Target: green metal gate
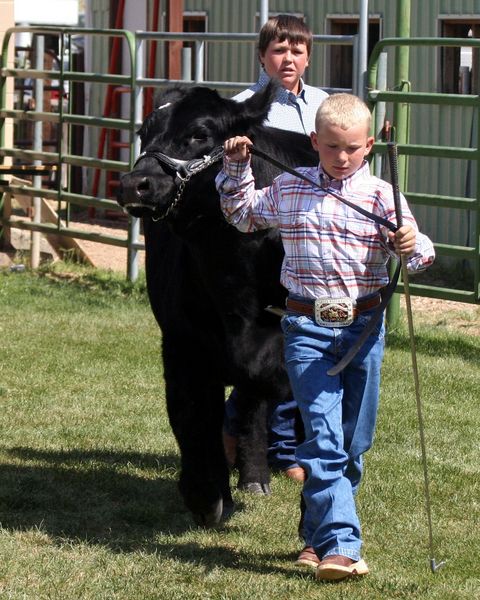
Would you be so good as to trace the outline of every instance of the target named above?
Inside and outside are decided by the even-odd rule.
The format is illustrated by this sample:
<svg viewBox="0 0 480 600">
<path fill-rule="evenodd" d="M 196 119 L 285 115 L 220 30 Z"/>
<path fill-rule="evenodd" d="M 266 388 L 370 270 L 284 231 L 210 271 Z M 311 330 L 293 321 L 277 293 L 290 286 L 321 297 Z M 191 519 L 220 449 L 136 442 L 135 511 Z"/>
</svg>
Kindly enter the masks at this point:
<svg viewBox="0 0 480 600">
<path fill-rule="evenodd" d="M 132 32 L 121 30 L 101 30 L 64 27 L 14 27 L 6 31 L 2 49 L 2 66 L 0 84 L 0 158 L 10 158 L 13 166 L 3 172 L 23 172 L 18 168 L 21 164 L 56 170 L 56 180 L 53 189 L 49 188 L 38 170 L 31 183 L 15 184 L 2 179 L 0 183 L 0 193 L 3 201 L 6 194 L 29 196 L 34 204 L 39 198 L 54 201 L 58 218 L 56 223 L 41 222 L 40 218 L 32 220 L 23 219 L 14 221 L 4 215 L 0 204 L 0 225 L 23 229 L 48 235 L 54 234 L 67 238 L 77 238 L 128 248 L 129 279 L 135 279 L 135 261 L 131 259 L 143 247 L 132 233 L 132 219 L 129 225 L 127 238 L 85 231 L 71 227 L 71 206 L 87 207 L 92 210 L 121 211 L 116 201 L 102 196 L 101 192 L 91 195 L 72 190 L 72 168 L 91 169 L 98 173 L 121 173 L 130 170 L 133 153 L 135 132 L 134 111 L 135 73 L 134 69 L 135 37 Z M 66 103 L 61 96 L 66 85 L 71 87 L 76 81 L 88 85 L 104 85 L 109 90 L 122 90 L 129 98 L 129 118 L 84 115 L 74 111 L 71 93 Z M 66 48 L 71 47 L 73 36 L 92 37 L 94 52 L 108 54 L 116 44 L 120 44 L 128 74 L 108 74 L 73 70 L 69 64 L 65 65 L 63 59 Z M 74 127 L 81 127 L 91 135 L 99 136 L 99 132 L 124 131 L 126 138 L 126 160 L 113 160 L 84 156 L 81 151 L 71 152 L 71 142 Z M 23 82 L 28 79 L 33 82 L 31 87 L 40 89 L 39 97 L 43 98 L 43 83 L 54 80 L 58 83 L 59 95 L 58 112 L 45 111 L 43 106 L 36 106 L 35 110 L 5 109 L 8 82 Z M 9 44 L 13 42 L 15 34 L 22 32 L 32 33 L 37 41 L 36 54 L 42 57 L 33 68 L 22 65 L 13 67 L 8 65 Z M 5 147 L 5 126 L 9 118 L 16 127 L 20 123 L 33 122 L 34 134 L 40 130 L 39 138 L 33 140 L 33 148 Z M 48 36 L 58 37 L 60 50 L 60 63 L 57 68 L 45 69 L 43 65 L 43 40 Z M 55 151 L 46 151 L 43 145 L 42 130 L 48 124 L 55 124 L 60 141 Z M 22 84 L 20 94 L 26 89 Z"/>
<path fill-rule="evenodd" d="M 480 303 L 480 151 L 478 147 L 480 136 L 480 97 L 476 95 L 469 95 L 420 92 L 413 91 L 411 82 L 398 77 L 394 84 L 387 89 L 387 64 L 393 65 L 392 56 L 398 61 L 398 53 L 412 47 L 473 47 L 480 48 L 480 39 L 428 38 L 389 38 L 380 41 L 374 48 L 369 63 L 367 77 L 367 98 L 373 108 L 375 120 L 377 127 L 379 123 L 378 114 L 385 115 L 385 105 L 391 104 L 391 112 L 396 120 L 395 126 L 400 158 L 399 172 L 402 191 L 413 208 L 428 207 L 446 211 L 454 209 L 473 215 L 471 243 L 467 245 L 434 242 L 437 256 L 469 261 L 473 271 L 473 284 L 471 289 L 456 289 L 411 283 L 410 288 L 412 293 L 418 295 L 470 303 Z M 475 142 L 466 147 L 453 147 L 449 145 L 421 144 L 410 144 L 411 124 L 410 108 L 414 105 L 423 105 L 432 109 L 437 106 L 461 107 L 473 109 L 476 126 Z M 409 157 L 427 157 L 435 160 L 443 158 L 453 161 L 466 160 L 473 166 L 473 178 L 476 183 L 472 196 L 419 193 L 413 189 L 409 189 L 408 162 Z M 385 153 L 387 144 L 381 141 L 377 141 L 374 148 L 376 161 Z M 401 283 L 398 290 L 403 291 Z M 406 71 L 408 74 L 408 59 Z M 442 125 L 447 128 L 448 123 Z"/>
<path fill-rule="evenodd" d="M 40 198 L 56 201 L 58 218 L 54 225 L 34 220 L 13 221 L 0 210 L 0 225 L 25 229 L 47 235 L 52 234 L 127 247 L 128 251 L 127 277 L 134 281 L 138 274 L 137 253 L 145 247 L 139 242 L 140 224 L 139 219 L 129 218 L 128 235 L 126 239 L 75 229 L 70 223 L 70 207 L 76 206 L 120 211 L 117 203 L 96 191 L 90 195 L 72 191 L 70 175 L 72 168 L 83 168 L 90 173 L 94 169 L 97 182 L 99 172 L 120 173 L 131 169 L 135 157 L 139 152 L 139 141 L 134 134 L 143 119 L 143 94 L 146 87 L 161 87 L 173 82 L 163 79 L 145 77 L 146 43 L 178 40 L 195 44 L 196 72 L 196 82 L 229 92 L 245 88 L 250 82 L 232 82 L 202 81 L 204 43 L 256 43 L 257 33 L 200 33 L 130 32 L 123 30 L 105 30 L 53 27 L 15 27 L 8 30 L 3 43 L 0 85 L 0 158 L 9 158 L 15 162 L 45 167 L 57 166 L 57 189 L 48 189 L 42 185 L 42 176 L 34 177 L 32 184 L 19 186 L 0 180 L 0 194 L 20 193 L 36 199 Z M 6 91 L 8 80 L 24 80 L 31 77 L 35 82 L 57 78 L 61 88 L 67 83 L 81 82 L 87 85 L 107 85 L 125 93 L 129 100 L 129 118 L 108 118 L 104 116 L 87 116 L 73 112 L 70 96 L 67 107 L 61 101 L 58 113 L 50 113 L 40 110 L 6 110 Z M 61 56 L 75 35 L 112 40 L 109 45 L 98 46 L 92 59 L 93 65 L 100 54 L 106 55 L 113 50 L 114 45 L 120 38 L 124 55 L 124 68 L 129 74 L 103 74 L 104 67 L 101 61 L 96 61 L 97 73 L 64 68 L 63 61 L 58 70 L 12 68 L 7 65 L 8 47 L 16 33 L 28 32 L 38 37 L 54 35 L 61 40 Z M 71 151 L 70 139 L 72 128 L 78 126 L 91 130 L 121 130 L 129 140 L 123 161 L 81 155 Z M 41 147 L 30 150 L 5 146 L 5 124 L 7 119 L 17 123 L 32 121 L 41 127 L 45 123 L 55 123 L 62 131 L 68 143 L 54 152 L 46 152 Z M 315 44 L 352 45 L 354 57 L 358 54 L 357 36 L 317 36 L 313 37 Z M 352 82 L 353 89 L 358 92 L 358 78 Z M 41 212 L 34 209 L 34 215 Z"/>
<path fill-rule="evenodd" d="M 142 93 L 146 86 L 168 84 L 167 80 L 152 80 L 144 77 L 142 44 L 147 40 L 190 39 L 201 45 L 207 40 L 232 41 L 233 37 L 253 42 L 256 34 L 202 34 L 197 41 L 189 34 L 174 34 L 74 28 L 46 27 L 16 27 L 7 31 L 3 44 L 0 86 L 0 158 L 35 165 L 56 165 L 58 170 L 55 189 L 48 189 L 42 183 L 42 177 L 36 176 L 31 184 L 19 186 L 0 180 L 0 193 L 21 193 L 35 199 L 39 196 L 57 202 L 58 221 L 54 224 L 26 220 L 13 222 L 0 211 L 0 224 L 48 234 L 54 234 L 122 246 L 128 249 L 128 278 L 134 280 L 137 275 L 137 253 L 144 247 L 139 241 L 139 220 L 130 218 L 127 238 L 122 238 L 77 230 L 70 225 L 70 206 L 89 207 L 119 211 L 118 203 L 98 193 L 89 195 L 72 190 L 70 174 L 73 168 L 116 173 L 128 172 L 139 149 L 135 132 L 142 119 Z M 367 98 L 373 107 L 376 123 L 380 122 L 386 106 L 393 107 L 400 159 L 401 188 L 413 208 L 433 208 L 447 212 L 453 209 L 473 216 L 472 243 L 465 245 L 435 242 L 437 255 L 468 260 L 473 266 L 473 289 L 455 289 L 411 283 L 412 294 L 473 303 L 480 303 L 480 152 L 478 146 L 480 135 L 480 98 L 476 95 L 443 94 L 412 91 L 410 82 L 398 79 L 398 72 L 393 84 L 387 86 L 387 73 L 392 73 L 392 65 L 397 62 L 397 55 L 414 46 L 438 46 L 480 47 L 480 41 L 472 39 L 416 38 L 399 37 L 381 40 L 373 50 L 367 73 Z M 61 55 L 75 35 L 89 36 L 99 44 L 95 51 L 108 53 L 116 39 L 122 44 L 124 74 L 113 75 L 72 69 L 62 61 L 58 70 L 14 68 L 7 64 L 8 49 L 14 34 L 25 31 L 41 36 L 57 35 L 61 42 Z M 35 82 L 57 78 L 61 87 L 79 82 L 89 85 L 102 85 L 121 90 L 128 100 L 128 118 L 80 115 L 73 110 L 70 96 L 67 105 L 60 101 L 58 113 L 37 110 L 5 109 L 7 81 L 30 78 Z M 476 147 L 459 147 L 409 144 L 409 108 L 415 105 L 468 107 L 474 112 L 476 121 Z M 473 166 L 475 178 L 474 196 L 427 194 L 408 188 L 407 166 L 409 157 L 427 157 L 469 161 Z M 29 149 L 5 146 L 4 128 L 7 119 L 15 123 L 32 122 L 36 125 L 50 122 L 58 125 L 67 143 L 59 146 L 57 152 L 48 152 L 41 148 Z M 126 143 L 124 160 L 97 158 L 72 152 L 68 141 L 75 126 L 90 131 L 122 130 Z M 318 43 L 354 43 L 353 37 L 342 39 L 338 36 L 316 36 Z M 386 151 L 386 144 L 380 140 L 375 143 L 375 164 Z M 228 87 L 228 83 L 206 81 L 205 84 Z"/>
</svg>

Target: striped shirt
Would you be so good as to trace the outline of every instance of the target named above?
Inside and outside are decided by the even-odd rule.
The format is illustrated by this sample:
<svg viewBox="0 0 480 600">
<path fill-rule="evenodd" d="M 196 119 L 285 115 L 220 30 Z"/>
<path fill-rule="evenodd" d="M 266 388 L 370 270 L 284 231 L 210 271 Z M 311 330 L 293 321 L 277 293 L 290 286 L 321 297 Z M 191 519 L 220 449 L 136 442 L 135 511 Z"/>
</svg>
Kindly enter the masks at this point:
<svg viewBox="0 0 480 600">
<path fill-rule="evenodd" d="M 270 187 L 257 191 L 249 161 L 231 161 L 225 156 L 223 169 L 216 178 L 216 185 L 221 197 L 221 207 L 227 221 L 244 233 L 267 228 L 279 228 L 285 252 L 281 274 L 281 282 L 290 293 L 308 298 L 349 296 L 354 300 L 376 292 L 387 284 L 389 279 L 387 265 L 388 259 L 394 253 L 387 236 L 387 229 L 342 203 L 327 191 L 329 187 L 357 205 L 395 223 L 395 210 L 391 185 L 371 174 L 366 160 L 354 174 L 343 180 L 331 180 L 320 167 L 304 167 L 296 169 L 320 184 L 323 189 L 314 188 L 307 182 L 287 173 L 279 175 Z M 404 197 L 402 196 L 403 219 L 405 224 L 410 224 L 416 231 L 416 250 L 407 260 L 408 271 L 419 271 L 430 265 L 434 258 L 433 245 L 427 236 L 418 232 L 418 227 Z"/>
<path fill-rule="evenodd" d="M 271 106 L 267 119 L 264 124 L 268 126 L 292 131 L 308 135 L 315 130 L 315 120 L 316 112 L 321 103 L 328 97 L 327 93 L 320 89 L 312 86 L 306 85 L 301 78 L 300 82 L 301 92 L 297 95 L 283 87 L 279 87 L 277 94 Z M 263 89 L 271 79 L 262 68 L 258 81 L 252 86 L 232 98 L 237 101 L 243 101 L 250 97 L 255 93 Z"/>
</svg>

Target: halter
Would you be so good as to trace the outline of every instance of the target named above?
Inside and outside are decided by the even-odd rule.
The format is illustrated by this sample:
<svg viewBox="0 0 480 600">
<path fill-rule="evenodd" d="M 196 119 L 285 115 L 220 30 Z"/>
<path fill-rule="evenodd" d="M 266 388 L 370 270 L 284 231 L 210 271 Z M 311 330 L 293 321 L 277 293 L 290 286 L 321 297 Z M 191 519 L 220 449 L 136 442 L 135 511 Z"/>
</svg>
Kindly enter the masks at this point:
<svg viewBox="0 0 480 600">
<path fill-rule="evenodd" d="M 186 184 L 195 174 L 199 173 L 220 160 L 223 156 L 223 146 L 216 146 L 211 153 L 200 158 L 189 160 L 184 160 L 173 158 L 159 151 L 145 151 L 140 154 L 134 164 L 135 168 L 139 162 L 145 158 L 154 158 L 164 170 L 175 176 L 175 184 L 177 187 L 177 194 L 165 213 L 160 217 L 152 219 L 158 221 L 168 216 L 178 204 L 183 194 Z"/>
</svg>

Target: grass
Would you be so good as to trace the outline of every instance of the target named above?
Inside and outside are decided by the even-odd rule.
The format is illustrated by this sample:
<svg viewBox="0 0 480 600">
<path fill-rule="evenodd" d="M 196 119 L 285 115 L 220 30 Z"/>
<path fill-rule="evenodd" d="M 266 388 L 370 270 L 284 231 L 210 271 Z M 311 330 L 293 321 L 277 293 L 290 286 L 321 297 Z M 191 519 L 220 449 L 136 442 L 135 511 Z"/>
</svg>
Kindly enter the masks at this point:
<svg viewBox="0 0 480 600">
<path fill-rule="evenodd" d="M 220 531 L 196 530 L 177 493 L 178 452 L 166 418 L 159 348 L 160 336 L 146 300 L 143 281 L 133 286 L 110 274 L 64 265 L 37 274 L 0 272 L 0 333 L 2 341 L 0 391 L 0 598 L 18 600 L 69 599 L 98 600 L 199 599 L 204 600 L 383 599 L 410 598 L 447 600 L 480 598 L 479 555 L 480 491 L 479 442 L 480 339 L 442 327 L 415 324 L 428 455 L 436 562 L 447 559 L 446 567 L 431 574 L 422 471 L 408 337 L 403 326 L 390 336 L 383 372 L 382 399 L 375 445 L 366 458 L 366 475 L 358 500 L 364 532 L 366 557 L 372 572 L 365 580 L 334 585 L 317 585 L 309 572 L 297 569 L 292 563 L 301 546 L 296 536 L 299 485 L 275 474 L 271 498 L 255 498 L 235 490 L 238 511 Z"/>
</svg>

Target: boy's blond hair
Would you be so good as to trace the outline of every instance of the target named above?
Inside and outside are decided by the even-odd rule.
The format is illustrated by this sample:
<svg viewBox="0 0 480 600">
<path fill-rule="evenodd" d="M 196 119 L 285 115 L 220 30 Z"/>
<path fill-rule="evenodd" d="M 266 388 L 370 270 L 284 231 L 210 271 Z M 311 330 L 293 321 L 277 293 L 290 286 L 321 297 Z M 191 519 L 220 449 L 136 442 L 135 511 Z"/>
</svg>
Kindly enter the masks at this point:
<svg viewBox="0 0 480 600">
<path fill-rule="evenodd" d="M 317 111 L 315 123 L 317 133 L 322 125 L 331 125 L 346 129 L 359 124 L 364 123 L 369 131 L 371 122 L 371 114 L 367 105 L 358 97 L 354 95 L 346 93 L 339 93 L 331 95 L 323 101 Z"/>
</svg>

